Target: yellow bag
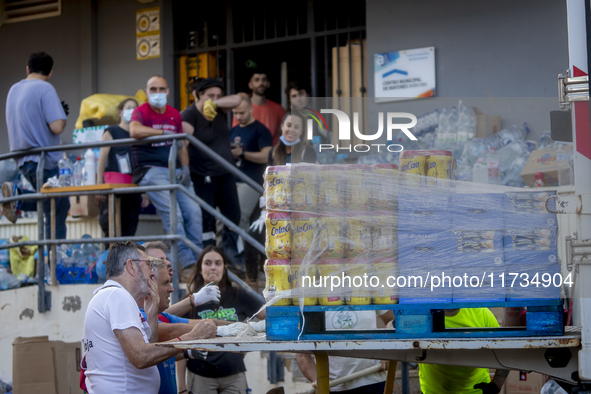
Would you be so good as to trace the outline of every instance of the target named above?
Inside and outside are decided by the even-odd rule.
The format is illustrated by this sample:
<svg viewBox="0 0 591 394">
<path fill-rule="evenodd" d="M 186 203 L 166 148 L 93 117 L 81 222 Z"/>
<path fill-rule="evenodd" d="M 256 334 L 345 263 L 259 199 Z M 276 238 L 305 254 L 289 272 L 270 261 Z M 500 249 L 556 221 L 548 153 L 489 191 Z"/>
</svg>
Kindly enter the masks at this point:
<svg viewBox="0 0 591 394">
<path fill-rule="evenodd" d="M 35 260 L 34 256 L 38 248 L 37 244 L 32 246 L 27 246 L 15 247 L 10 249 L 10 264 L 13 275 L 18 276 L 21 272 L 31 277 L 35 277 Z M 15 236 L 11 237 L 11 242 L 29 241 L 28 237 L 25 235 L 21 237 Z"/>
<path fill-rule="evenodd" d="M 117 108 L 120 102 L 127 98 L 134 98 L 140 105 L 146 102 L 148 98 L 144 90 L 138 90 L 135 96 L 103 94 L 96 94 L 88 97 L 82 100 L 80 110 L 80 114 L 75 126 L 78 129 L 83 128 L 83 120 L 94 118 L 98 119 L 109 116 L 116 120 L 119 119 Z"/>
</svg>

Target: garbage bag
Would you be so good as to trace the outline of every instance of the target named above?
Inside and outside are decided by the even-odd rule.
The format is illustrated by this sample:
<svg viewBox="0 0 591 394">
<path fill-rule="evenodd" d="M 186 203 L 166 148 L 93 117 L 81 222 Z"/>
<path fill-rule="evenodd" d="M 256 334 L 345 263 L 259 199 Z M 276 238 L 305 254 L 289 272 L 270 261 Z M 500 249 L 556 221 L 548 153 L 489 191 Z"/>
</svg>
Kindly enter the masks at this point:
<svg viewBox="0 0 591 394">
<path fill-rule="evenodd" d="M 22 273 L 31 277 L 35 277 L 35 254 L 39 246 L 35 245 L 27 246 L 15 247 L 10 249 L 10 262 L 12 273 L 16 276 Z M 11 236 L 11 242 L 29 241 L 29 238 L 25 235 L 23 236 Z"/>
<path fill-rule="evenodd" d="M 127 98 L 132 98 L 138 101 L 140 105 L 147 101 L 147 96 L 144 90 L 138 90 L 135 96 L 103 94 L 96 94 L 88 97 L 82 100 L 80 110 L 80 114 L 75 126 L 78 129 L 83 128 L 83 121 L 87 119 L 94 118 L 98 119 L 109 116 L 115 119 L 119 119 L 117 108 L 120 102 Z"/>
</svg>

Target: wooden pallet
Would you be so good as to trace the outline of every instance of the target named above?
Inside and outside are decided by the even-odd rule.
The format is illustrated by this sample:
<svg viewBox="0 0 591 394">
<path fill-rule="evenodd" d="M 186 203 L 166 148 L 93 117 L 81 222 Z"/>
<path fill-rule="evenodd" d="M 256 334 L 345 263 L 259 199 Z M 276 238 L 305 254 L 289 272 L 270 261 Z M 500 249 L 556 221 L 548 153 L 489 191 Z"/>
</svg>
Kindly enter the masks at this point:
<svg viewBox="0 0 591 394">
<path fill-rule="evenodd" d="M 351 305 L 333 306 L 304 306 L 303 317 L 299 306 L 271 306 L 266 308 L 266 325 L 267 339 L 277 341 L 310 340 L 365 340 L 427 338 L 460 338 L 555 336 L 564 335 L 562 300 L 544 300 L 501 302 L 483 302 L 436 304 L 403 304 L 355 306 Z M 527 327 L 473 328 L 460 328 L 446 329 L 444 323 L 444 309 L 481 308 L 483 307 L 527 307 Z M 369 310 L 393 310 L 395 317 L 395 329 L 325 331 L 325 312 L 348 311 L 366 311 Z M 303 323 L 304 329 L 300 336 Z"/>
</svg>

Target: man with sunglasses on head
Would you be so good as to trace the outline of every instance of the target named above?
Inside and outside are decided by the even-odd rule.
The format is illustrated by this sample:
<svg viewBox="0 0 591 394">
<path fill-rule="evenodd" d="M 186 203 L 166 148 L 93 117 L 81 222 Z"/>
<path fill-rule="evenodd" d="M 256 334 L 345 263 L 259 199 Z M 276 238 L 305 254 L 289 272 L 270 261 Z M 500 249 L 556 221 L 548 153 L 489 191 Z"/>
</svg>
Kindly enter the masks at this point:
<svg viewBox="0 0 591 394">
<path fill-rule="evenodd" d="M 159 347 L 149 341 L 158 337 L 158 333 L 151 331 L 150 327 L 157 328 L 157 324 L 151 325 L 144 324 L 136 300 L 151 296 L 145 307 L 148 318 L 156 318 L 160 299 L 154 272 L 150 268 L 150 260 L 143 247 L 133 242 L 119 242 L 110 247 L 106 263 L 107 282 L 95 291 L 86 311 L 83 332 L 83 340 L 85 351 L 84 361 L 86 366 L 85 377 L 86 390 L 89 394 L 100 393 L 108 394 L 141 393 L 157 393 L 160 386 L 160 377 L 156 365 L 183 352 L 179 349 Z M 167 342 L 175 342 L 211 338 L 217 334 L 215 323 L 205 320 L 194 327 L 191 331 Z"/>
</svg>

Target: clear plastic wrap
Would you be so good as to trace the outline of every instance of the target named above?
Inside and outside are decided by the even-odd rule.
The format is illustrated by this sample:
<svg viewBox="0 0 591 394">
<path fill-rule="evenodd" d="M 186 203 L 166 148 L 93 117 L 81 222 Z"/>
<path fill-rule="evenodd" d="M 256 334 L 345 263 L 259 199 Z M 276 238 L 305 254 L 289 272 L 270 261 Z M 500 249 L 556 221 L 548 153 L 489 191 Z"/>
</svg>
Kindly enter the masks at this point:
<svg viewBox="0 0 591 394">
<path fill-rule="evenodd" d="M 300 164 L 268 168 L 265 174 L 265 197 L 267 211 L 267 287 L 264 294 L 269 304 L 280 305 L 356 305 L 406 303 L 455 303 L 518 300 L 557 299 L 570 278 L 562 275 L 557 255 L 557 218 L 545 208 L 554 209 L 553 192 L 455 181 L 456 162 L 449 151 L 404 151 L 400 158 L 400 170 L 393 164 L 316 165 Z"/>
</svg>

